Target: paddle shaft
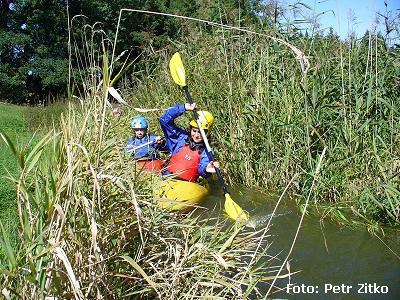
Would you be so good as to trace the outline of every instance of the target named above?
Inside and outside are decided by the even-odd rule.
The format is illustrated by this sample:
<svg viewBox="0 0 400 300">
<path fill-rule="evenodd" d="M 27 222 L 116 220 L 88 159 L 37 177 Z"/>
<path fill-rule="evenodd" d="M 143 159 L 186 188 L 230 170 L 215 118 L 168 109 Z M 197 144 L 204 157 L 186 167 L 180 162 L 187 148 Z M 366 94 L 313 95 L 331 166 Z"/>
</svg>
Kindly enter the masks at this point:
<svg viewBox="0 0 400 300">
<path fill-rule="evenodd" d="M 149 145 L 157 143 L 156 141 L 150 141 L 146 143 L 133 148 L 134 149 L 127 151 L 129 152 L 133 152 L 139 149 Z"/>
<path fill-rule="evenodd" d="M 211 148 L 206 135 L 203 128 L 202 127 L 196 109 L 194 109 L 193 112 L 195 118 L 202 137 L 206 147 L 206 152 L 208 157 L 210 161 L 214 161 L 214 153 L 212 149 Z M 224 194 L 228 194 L 229 193 L 227 189 L 226 185 L 223 179 L 220 171 L 219 168 L 218 168 L 214 166 L 218 178 L 221 185 L 223 189 Z M 187 86 L 183 86 L 186 96 L 190 104 L 193 104 L 193 101 Z"/>
</svg>

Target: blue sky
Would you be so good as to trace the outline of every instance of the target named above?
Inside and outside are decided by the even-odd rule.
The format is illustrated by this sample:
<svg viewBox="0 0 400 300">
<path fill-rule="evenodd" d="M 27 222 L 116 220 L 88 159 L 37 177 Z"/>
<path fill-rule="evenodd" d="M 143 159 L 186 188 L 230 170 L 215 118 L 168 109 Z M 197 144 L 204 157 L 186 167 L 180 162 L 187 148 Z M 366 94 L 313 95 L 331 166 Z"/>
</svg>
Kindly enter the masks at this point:
<svg viewBox="0 0 400 300">
<path fill-rule="evenodd" d="M 316 0 L 301 0 L 297 1 L 293 0 L 278 0 L 278 3 L 282 4 L 287 8 L 289 4 L 300 3 L 304 3 L 314 10 L 308 10 L 308 16 L 315 15 L 319 13 L 326 12 L 326 13 L 318 17 L 318 21 L 321 25 L 321 29 L 332 27 L 342 38 L 346 38 L 349 32 L 355 32 L 357 37 L 361 37 L 367 29 L 375 29 L 376 12 L 379 12 L 383 14 L 387 11 L 392 11 L 393 16 L 399 13 L 400 5 L 400 0 L 386 0 L 387 8 L 385 7 L 384 0 Z M 382 30 L 384 27 L 383 23 L 377 28 Z M 300 14 L 294 17 L 292 13 L 292 21 L 295 17 L 300 18 Z M 400 23 L 399 18 L 396 22 Z"/>
<path fill-rule="evenodd" d="M 317 18 L 317 22 L 322 26 L 319 27 L 327 33 L 330 27 L 344 39 L 348 37 L 350 32 L 354 32 L 357 37 L 362 37 L 367 30 L 373 30 L 384 31 L 384 25 L 381 17 L 381 24 L 376 25 L 377 13 L 378 12 L 384 15 L 390 14 L 393 16 L 398 15 L 397 22 L 400 27 L 400 0 L 277 0 L 279 4 L 288 9 L 286 13 L 290 15 L 290 20 L 301 19 L 301 15 L 289 12 L 291 6 L 297 3 L 297 7 L 302 8 L 308 17 L 315 16 L 321 13 Z M 14 4 L 10 3 L 10 8 L 13 9 Z M 307 8 L 298 3 L 303 3 L 309 8 Z"/>
</svg>

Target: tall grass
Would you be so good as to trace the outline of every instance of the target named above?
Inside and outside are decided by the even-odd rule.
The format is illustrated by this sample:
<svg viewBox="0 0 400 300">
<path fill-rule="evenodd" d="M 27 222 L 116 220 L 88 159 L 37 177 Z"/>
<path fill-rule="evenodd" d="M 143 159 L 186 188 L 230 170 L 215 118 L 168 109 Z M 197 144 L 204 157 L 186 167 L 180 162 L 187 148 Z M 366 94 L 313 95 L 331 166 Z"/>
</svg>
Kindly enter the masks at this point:
<svg viewBox="0 0 400 300">
<path fill-rule="evenodd" d="M 62 113 L 59 126 L 48 132 L 29 152 L 25 153 L 2 131 L 1 137 L 15 157 L 22 172 L 9 178 L 16 185 L 19 226 L 19 245 L 15 248 L 11 247 L 7 230 L 0 224 L 0 242 L 6 256 L 0 265 L 2 294 L 6 299 L 17 298 L 41 299 L 47 297 L 85 299 L 103 298 L 162 299 L 180 299 L 208 297 L 222 299 L 244 299 L 267 296 L 260 283 L 271 283 L 275 278 L 287 278 L 291 273 L 277 274 L 279 266 L 274 257 L 268 257 L 267 228 L 256 231 L 220 220 L 200 219 L 190 215 L 178 215 L 163 211 L 157 206 L 157 197 L 152 193 L 160 179 L 154 175 L 145 176 L 135 170 L 134 164 L 124 154 L 124 137 L 120 131 L 122 124 L 128 124 L 128 114 L 117 120 L 111 113 L 107 90 L 114 77 L 109 66 L 109 53 L 104 42 L 98 44 L 84 36 L 87 61 L 78 56 L 79 66 L 75 71 L 75 77 L 82 80 L 76 90 L 80 92 L 75 104 L 70 104 L 68 111 Z M 102 73 L 101 81 L 96 79 L 96 72 L 100 69 Z M 80 49 L 77 42 L 74 46 L 77 54 Z M 270 294 L 279 288 L 273 285 Z"/>
<path fill-rule="evenodd" d="M 4 143 L 0 143 L 0 220 L 2 221 L 5 228 L 10 234 L 10 240 L 13 245 L 15 245 L 18 234 L 16 228 L 18 220 L 16 206 L 15 202 L 16 188 L 14 184 L 5 179 L 9 172 L 15 175 L 18 174 L 18 164 L 12 154 L 12 153 Z M 4 103 L 0 103 L 0 130 L 9 134 L 17 144 L 28 144 L 30 139 L 32 138 L 32 134 L 28 129 L 28 125 L 24 117 L 26 107 L 20 107 Z M 0 257 L 2 257 L 3 252 L 0 248 Z"/>
<path fill-rule="evenodd" d="M 75 81 L 76 103 L 61 115 L 60 127 L 49 132 L 28 152 L 21 151 L 5 133 L 2 137 L 15 157 L 22 171 L 10 178 L 16 184 L 19 227 L 19 246 L 13 249 L 6 229 L 0 224 L 0 242 L 6 257 L 0 265 L 2 293 L 5 298 L 95 298 L 180 299 L 205 297 L 227 299 L 266 298 L 280 288 L 275 285 L 277 277 L 285 280 L 291 273 L 280 274 L 285 265 L 268 256 L 268 227 L 257 231 L 227 224 L 223 221 L 176 215 L 159 209 L 154 193 L 159 177 L 138 173 L 124 153 L 125 132 L 121 132 L 135 108 L 157 108 L 161 110 L 147 113 L 153 128 L 157 125 L 156 118 L 167 108 L 177 102 L 184 102 L 184 97 L 169 78 L 167 64 L 174 49 L 165 49 L 156 53 L 147 49 L 131 78 L 125 77 L 121 85 L 124 97 L 130 104 L 122 118 L 112 117 L 107 90 L 121 74 L 113 71 L 109 61 L 119 61 L 110 54 L 113 46 L 101 31 L 90 29 L 79 40 L 71 37 L 71 57 L 79 66 L 71 71 Z M 301 38 L 293 41 L 302 49 L 309 49 L 310 68 L 306 79 L 291 50 L 249 33 L 236 34 L 232 31 L 221 33 L 219 29 L 210 34 L 198 31 L 176 43 L 183 57 L 192 94 L 199 107 L 213 112 L 217 118 L 213 142 L 217 147 L 224 174 L 230 182 L 278 189 L 289 188 L 292 195 L 299 194 L 302 207 L 312 201 L 334 205 L 336 216 L 346 218 L 339 206 L 363 218 L 374 229 L 376 220 L 394 224 L 399 223 L 399 151 L 395 144 L 399 142 L 398 75 L 398 53 L 386 48 L 377 37 L 370 37 L 368 41 L 340 45 L 338 40 Z M 186 126 L 185 116 L 179 120 L 181 126 Z"/>
<path fill-rule="evenodd" d="M 19 106 L 2 103 L 0 103 L 0 130 L 8 135 L 21 150 L 28 153 L 33 147 L 45 134 L 57 121 L 57 117 L 65 107 L 65 103 L 57 102 L 44 107 Z M 10 234 L 10 241 L 15 246 L 18 235 L 17 227 L 18 217 L 15 198 L 16 192 L 15 184 L 6 179 L 9 173 L 13 176 L 18 176 L 20 169 L 18 163 L 15 159 L 11 150 L 4 143 L 0 143 L 0 218 L 5 228 Z M 0 256 L 2 252 L 0 249 Z"/>
<path fill-rule="evenodd" d="M 322 210 L 328 203 L 327 214 L 340 222 L 350 223 L 349 213 L 362 217 L 371 230 L 379 223 L 400 224 L 399 174 L 399 151 L 397 145 L 400 139 L 399 84 L 399 53 L 397 49 L 387 48 L 379 36 L 367 36 L 358 41 L 342 42 L 334 37 L 298 37 L 291 40 L 301 49 L 306 49 L 311 68 L 305 79 L 291 50 L 281 45 L 248 33 L 224 32 L 224 40 L 219 28 L 211 34 L 199 32 L 183 39 L 177 46 L 183 57 L 188 76 L 188 82 L 194 98 L 200 108 L 210 110 L 217 118 L 213 140 L 217 146 L 224 173 L 230 182 L 281 190 L 295 174 L 299 174 L 291 191 L 291 195 L 300 195 L 300 206 L 310 191 L 314 166 L 323 149 L 327 146 L 327 155 L 311 200 Z M 183 94 L 178 92 L 167 72 L 167 62 L 171 52 L 167 50 L 156 53 L 147 53 L 151 60 L 144 60 L 140 73 L 134 73 L 131 79 L 126 79 L 124 93 L 134 106 L 158 108 L 162 111 L 174 103 L 185 102 Z M 184 119 L 180 125 L 186 126 Z"/>
</svg>

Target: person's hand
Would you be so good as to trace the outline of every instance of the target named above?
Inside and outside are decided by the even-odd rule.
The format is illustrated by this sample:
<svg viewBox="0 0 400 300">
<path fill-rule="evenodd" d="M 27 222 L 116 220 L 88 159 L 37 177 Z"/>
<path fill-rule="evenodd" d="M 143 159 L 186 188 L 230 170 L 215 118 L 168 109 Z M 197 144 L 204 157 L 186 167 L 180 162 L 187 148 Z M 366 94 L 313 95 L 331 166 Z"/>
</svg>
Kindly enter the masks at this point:
<svg viewBox="0 0 400 300">
<path fill-rule="evenodd" d="M 196 107 L 196 103 L 190 104 L 191 103 L 186 103 L 185 106 L 185 110 L 188 111 L 193 111 Z"/>
<path fill-rule="evenodd" d="M 212 161 L 207 165 L 206 170 L 209 173 L 214 173 L 216 172 L 215 168 L 219 168 L 218 169 L 220 168 L 220 163 L 218 162 L 214 162 Z"/>
<path fill-rule="evenodd" d="M 162 136 L 158 136 L 155 138 L 155 142 L 158 144 L 162 143 L 163 139 L 163 137 Z"/>
</svg>

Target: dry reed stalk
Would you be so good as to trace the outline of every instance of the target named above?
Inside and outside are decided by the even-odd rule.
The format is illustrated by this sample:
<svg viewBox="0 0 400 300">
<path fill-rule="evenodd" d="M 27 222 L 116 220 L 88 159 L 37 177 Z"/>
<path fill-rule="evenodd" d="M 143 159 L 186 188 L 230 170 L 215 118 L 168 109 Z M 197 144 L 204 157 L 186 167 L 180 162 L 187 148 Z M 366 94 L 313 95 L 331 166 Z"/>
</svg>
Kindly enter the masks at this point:
<svg viewBox="0 0 400 300">
<path fill-rule="evenodd" d="M 281 266 L 277 274 L 277 276 L 273 281 L 270 286 L 268 290 L 267 294 L 268 296 L 271 291 L 271 290 L 274 286 L 275 283 L 283 268 L 286 264 L 294 248 L 295 243 L 301 227 L 302 223 L 308 207 L 308 204 L 312 194 L 314 185 L 317 179 L 317 177 L 320 171 L 321 164 L 327 150 L 326 146 L 322 152 L 320 156 L 318 164 L 315 171 L 313 181 L 311 186 L 310 191 L 306 200 L 300 220 L 294 237 L 290 248 L 288 253 Z"/>
<path fill-rule="evenodd" d="M 117 26 L 116 33 L 114 40 L 114 45 L 112 57 L 114 57 L 116 44 L 122 12 L 124 11 L 158 15 L 177 18 L 182 19 L 189 20 L 217 27 L 249 33 L 249 34 L 267 38 L 283 45 L 291 49 L 294 54 L 300 65 L 303 76 L 303 80 L 304 79 L 308 71 L 310 65 L 308 60 L 305 54 L 299 49 L 293 45 L 281 39 L 264 34 L 241 28 L 217 23 L 201 19 L 165 13 L 151 11 L 131 9 L 124 8 L 120 10 Z M 111 62 L 111 72 L 112 74 L 113 59 Z"/>
</svg>

